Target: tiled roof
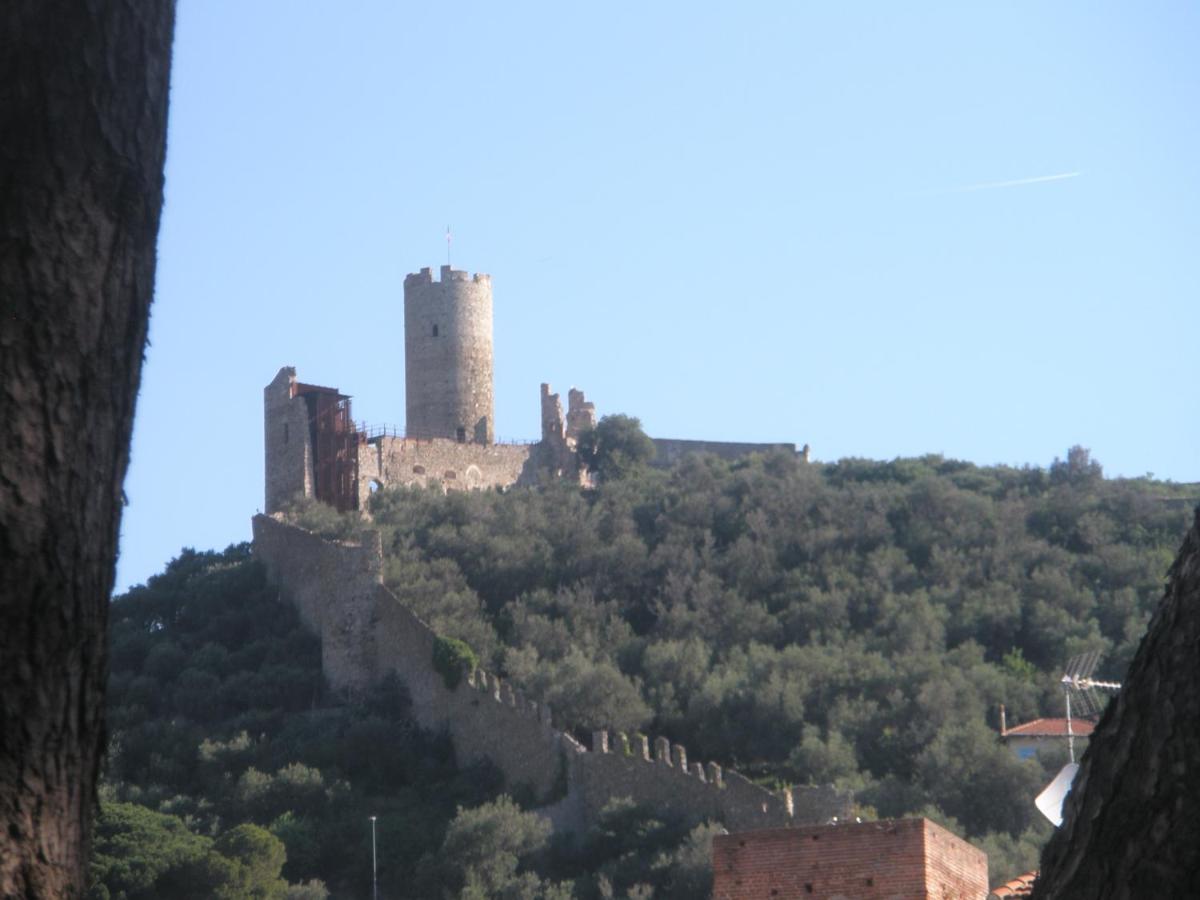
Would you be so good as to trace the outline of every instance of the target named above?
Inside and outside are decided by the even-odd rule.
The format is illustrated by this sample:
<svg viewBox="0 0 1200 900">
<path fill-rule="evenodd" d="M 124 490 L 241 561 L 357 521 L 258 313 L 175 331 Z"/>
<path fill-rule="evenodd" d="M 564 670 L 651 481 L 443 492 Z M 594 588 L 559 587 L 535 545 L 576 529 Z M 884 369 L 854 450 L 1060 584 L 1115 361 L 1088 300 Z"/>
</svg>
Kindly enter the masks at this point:
<svg viewBox="0 0 1200 900">
<path fill-rule="evenodd" d="M 1008 729 L 1003 733 L 1002 737 L 1018 736 L 1031 737 L 1067 737 L 1067 720 L 1063 718 L 1039 718 Z M 1086 720 L 1073 718 L 1070 723 L 1074 736 L 1087 737 L 1093 732 L 1093 724 Z"/>
<path fill-rule="evenodd" d="M 987 900 L 1004 900 L 1004 898 L 1029 897 L 1039 872 L 1033 871 L 1020 876 L 992 889 Z"/>
</svg>

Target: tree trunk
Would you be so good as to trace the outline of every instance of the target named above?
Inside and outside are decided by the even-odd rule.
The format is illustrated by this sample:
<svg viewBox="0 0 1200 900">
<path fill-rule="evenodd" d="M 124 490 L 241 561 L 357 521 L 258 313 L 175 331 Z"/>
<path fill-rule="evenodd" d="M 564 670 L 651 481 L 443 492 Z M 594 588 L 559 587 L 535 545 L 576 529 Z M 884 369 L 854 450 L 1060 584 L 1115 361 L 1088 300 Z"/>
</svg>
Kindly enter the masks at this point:
<svg viewBox="0 0 1200 900">
<path fill-rule="evenodd" d="M 1121 693 L 1110 705 L 1094 733 L 1065 806 L 1063 824 L 1042 853 L 1042 871 L 1033 894 L 1035 898 L 1147 898 L 1200 897 L 1200 511 L 1169 574 L 1168 588 L 1129 669 Z"/>
<path fill-rule="evenodd" d="M 155 273 L 155 245 L 161 211 L 170 48 L 174 21 L 174 0 L 5 0 L 0 6 L 0 822 L 0 895 L 7 897 L 67 897 L 82 893 L 95 789 L 104 742 L 107 607 L 112 586 L 125 470 Z"/>
</svg>

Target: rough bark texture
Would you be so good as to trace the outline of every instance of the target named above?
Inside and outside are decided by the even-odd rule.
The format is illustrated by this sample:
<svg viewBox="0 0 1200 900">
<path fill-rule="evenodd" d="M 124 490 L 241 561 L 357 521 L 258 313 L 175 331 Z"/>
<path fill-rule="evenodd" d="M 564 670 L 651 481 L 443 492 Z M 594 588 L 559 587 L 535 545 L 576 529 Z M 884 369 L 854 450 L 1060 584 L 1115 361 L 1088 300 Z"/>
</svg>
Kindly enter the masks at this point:
<svg viewBox="0 0 1200 900">
<path fill-rule="evenodd" d="M 1149 898 L 1200 897 L 1200 511 L 1171 570 L 1167 591 L 1134 658 L 1119 697 L 1113 701 L 1093 735 L 1065 809 L 1063 825 L 1043 851 L 1041 875 L 1034 892 L 1034 898 Z"/>
<path fill-rule="evenodd" d="M 7 897 L 67 897 L 81 893 L 103 736 L 107 605 L 113 582 L 123 483 L 151 299 L 162 192 L 173 0 L 3 0 L 0 9 L 0 815 L 0 895 Z"/>
</svg>

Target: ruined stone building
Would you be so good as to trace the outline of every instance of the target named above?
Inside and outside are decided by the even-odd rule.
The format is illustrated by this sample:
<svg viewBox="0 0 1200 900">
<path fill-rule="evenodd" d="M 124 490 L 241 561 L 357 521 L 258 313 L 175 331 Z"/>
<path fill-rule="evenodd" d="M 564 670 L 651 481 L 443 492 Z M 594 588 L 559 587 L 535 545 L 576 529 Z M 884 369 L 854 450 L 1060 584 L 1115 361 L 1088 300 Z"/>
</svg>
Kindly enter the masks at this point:
<svg viewBox="0 0 1200 900">
<path fill-rule="evenodd" d="M 334 543 L 284 522 L 278 512 L 297 496 L 316 498 L 342 511 L 366 509 L 371 491 L 404 485 L 435 485 L 445 490 L 500 488 L 566 478 L 585 481 L 576 450 L 578 438 L 596 423 L 595 409 L 580 390 L 570 389 L 565 416 L 559 396 L 541 384 L 541 440 L 524 444 L 495 444 L 491 278 L 442 267 L 438 281 L 428 268 L 405 278 L 406 418 L 405 433 L 357 425 L 351 416 L 350 397 L 333 388 L 299 382 L 294 368 L 284 366 L 265 389 L 265 511 L 253 519 L 254 549 L 283 598 L 296 605 L 305 624 L 321 638 L 323 671 L 333 689 L 352 693 L 395 673 L 412 696 L 414 716 L 424 727 L 449 733 L 460 765 L 486 757 L 502 771 L 511 790 L 523 790 L 541 802 L 543 812 L 560 830 L 584 829 L 611 799 L 626 797 L 693 820 L 716 819 L 732 829 L 823 822 L 849 813 L 851 797 L 830 787 L 769 792 L 717 764 L 689 761 L 685 748 L 638 735 L 593 733 L 590 750 L 570 735 L 570 723 L 556 723 L 548 706 L 526 698 L 489 672 L 473 671 L 458 685 L 448 686 L 432 661 L 437 636 L 382 583 L 383 560 L 379 534 L 370 533 L 360 544 Z M 660 461 L 667 465 L 686 452 L 705 451 L 728 458 L 775 448 L 795 453 L 794 445 L 729 444 L 687 441 L 658 441 Z"/>
<path fill-rule="evenodd" d="M 565 416 L 559 395 L 541 384 L 541 439 L 519 444 L 495 444 L 493 357 L 493 313 L 491 277 L 442 266 L 437 280 L 429 267 L 404 278 L 406 416 L 404 430 L 358 426 L 351 416 L 350 397 L 334 388 L 301 383 L 293 367 L 282 368 L 264 391 L 266 513 L 278 511 L 297 495 L 317 498 L 343 511 L 364 508 L 372 490 L 403 485 L 437 485 L 447 490 L 501 488 L 517 484 L 532 485 L 551 478 L 582 479 L 575 448 L 579 435 L 596 423 L 595 407 L 580 390 L 570 389 Z M 796 453 L 794 443 L 756 444 L 655 438 L 658 465 L 670 465 L 686 454 L 705 452 L 727 459 L 774 450 Z"/>
</svg>

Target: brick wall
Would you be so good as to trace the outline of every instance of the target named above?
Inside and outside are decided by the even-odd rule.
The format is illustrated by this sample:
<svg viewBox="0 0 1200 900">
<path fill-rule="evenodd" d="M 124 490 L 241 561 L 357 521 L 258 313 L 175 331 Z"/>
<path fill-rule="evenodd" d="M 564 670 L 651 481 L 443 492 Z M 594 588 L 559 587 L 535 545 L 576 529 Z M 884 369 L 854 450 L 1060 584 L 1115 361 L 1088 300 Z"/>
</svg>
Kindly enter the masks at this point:
<svg viewBox="0 0 1200 900">
<path fill-rule="evenodd" d="M 713 846 L 714 900 L 770 900 L 774 898 L 808 898 L 827 900 L 984 900 L 988 892 L 986 854 L 925 818 L 750 831 L 715 837 Z"/>
</svg>

